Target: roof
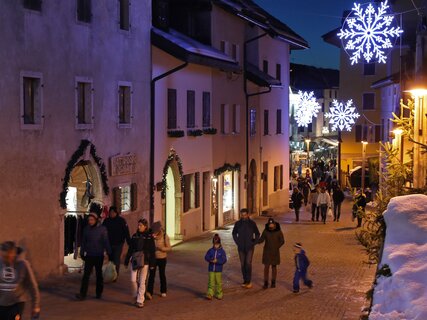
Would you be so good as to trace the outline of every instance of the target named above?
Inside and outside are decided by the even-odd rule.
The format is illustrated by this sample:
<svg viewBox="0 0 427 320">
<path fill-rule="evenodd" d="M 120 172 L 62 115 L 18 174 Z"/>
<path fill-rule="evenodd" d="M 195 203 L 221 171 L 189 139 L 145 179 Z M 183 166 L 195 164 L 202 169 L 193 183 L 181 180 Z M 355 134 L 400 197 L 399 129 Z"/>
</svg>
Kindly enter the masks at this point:
<svg viewBox="0 0 427 320">
<path fill-rule="evenodd" d="M 260 70 L 257 66 L 253 65 L 254 64 L 247 63 L 246 74 L 247 79 L 261 87 L 281 86 L 281 82 Z"/>
<path fill-rule="evenodd" d="M 201 43 L 172 29 L 167 32 L 161 30 L 157 28 L 153 27 L 151 31 L 151 43 L 160 49 L 185 62 L 208 66 L 220 69 L 225 71 L 240 72 L 241 70 L 237 62 L 220 51 L 210 46 Z"/>
<path fill-rule="evenodd" d="M 371 88 L 374 89 L 378 89 L 392 84 L 396 84 L 400 82 L 400 72 L 398 72 L 384 78 L 378 80 L 372 83 Z"/>
<path fill-rule="evenodd" d="M 338 88 L 339 86 L 339 70 L 334 69 L 320 68 L 317 67 L 299 64 L 290 64 L 290 86 L 298 90 L 321 90 L 325 89 Z"/>
<path fill-rule="evenodd" d="M 213 3 L 227 11 L 251 23 L 255 24 L 266 32 L 271 36 L 276 39 L 284 41 L 290 44 L 291 49 L 305 49 L 309 48 L 308 42 L 295 32 L 284 23 L 263 9 L 251 0 L 213 0 Z"/>
</svg>

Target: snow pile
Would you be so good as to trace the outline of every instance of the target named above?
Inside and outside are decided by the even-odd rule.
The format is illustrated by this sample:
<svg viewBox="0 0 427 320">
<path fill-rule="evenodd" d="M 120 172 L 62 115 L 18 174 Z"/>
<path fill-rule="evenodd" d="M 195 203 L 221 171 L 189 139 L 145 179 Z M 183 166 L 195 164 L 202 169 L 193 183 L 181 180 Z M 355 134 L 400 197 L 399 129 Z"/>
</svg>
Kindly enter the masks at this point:
<svg viewBox="0 0 427 320">
<path fill-rule="evenodd" d="M 409 195 L 393 198 L 384 214 L 387 230 L 383 254 L 381 263 L 389 265 L 392 273 L 391 277 L 383 277 L 378 278 L 374 294 L 372 311 L 370 316 L 370 320 L 378 320 L 411 319 L 422 320 L 427 319 L 427 195 Z"/>
</svg>

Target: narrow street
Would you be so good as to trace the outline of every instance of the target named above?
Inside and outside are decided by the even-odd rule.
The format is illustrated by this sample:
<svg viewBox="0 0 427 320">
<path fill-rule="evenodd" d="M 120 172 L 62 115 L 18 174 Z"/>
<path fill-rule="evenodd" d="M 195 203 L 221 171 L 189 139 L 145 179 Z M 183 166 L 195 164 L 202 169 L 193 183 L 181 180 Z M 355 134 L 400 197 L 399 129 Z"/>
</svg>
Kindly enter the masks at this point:
<svg viewBox="0 0 427 320">
<path fill-rule="evenodd" d="M 82 302 L 74 300 L 74 294 L 78 291 L 81 274 L 71 274 L 43 286 L 42 291 L 42 319 L 157 319 L 348 319 L 357 320 L 364 302 L 364 296 L 372 281 L 375 269 L 363 263 L 366 258 L 362 248 L 355 238 L 355 223 L 350 220 L 350 203 L 347 199 L 343 206 L 343 213 L 340 222 L 333 222 L 329 216 L 326 225 L 311 221 L 311 214 L 303 211 L 299 224 L 295 222 L 293 212 L 286 212 L 275 217 L 281 224 L 285 237 L 285 244 L 281 251 L 282 263 L 278 270 L 278 283 L 275 289 L 262 290 L 263 278 L 263 267 L 261 263 L 262 246 L 256 247 L 253 263 L 253 289 L 240 288 L 241 276 L 238 255 L 231 236 L 232 225 L 218 231 L 222 239 L 223 246 L 227 253 L 228 261 L 223 271 L 224 299 L 209 301 L 204 299 L 207 283 L 207 265 L 204 261 L 204 254 L 210 246 L 213 232 L 174 247 L 168 259 L 167 271 L 168 285 L 168 295 L 165 299 L 158 296 L 159 282 L 157 277 L 154 299 L 145 303 L 144 309 L 138 309 L 132 306 L 128 271 L 123 271 L 116 283 L 106 284 L 102 300 L 95 300 L 94 295 L 94 274 L 87 301 Z M 294 270 L 292 246 L 296 242 L 302 242 L 310 261 L 309 276 L 314 282 L 314 288 L 308 289 L 303 286 L 299 294 L 292 293 L 292 279 Z M 265 218 L 261 217 L 256 219 L 261 233 L 264 228 Z"/>
</svg>

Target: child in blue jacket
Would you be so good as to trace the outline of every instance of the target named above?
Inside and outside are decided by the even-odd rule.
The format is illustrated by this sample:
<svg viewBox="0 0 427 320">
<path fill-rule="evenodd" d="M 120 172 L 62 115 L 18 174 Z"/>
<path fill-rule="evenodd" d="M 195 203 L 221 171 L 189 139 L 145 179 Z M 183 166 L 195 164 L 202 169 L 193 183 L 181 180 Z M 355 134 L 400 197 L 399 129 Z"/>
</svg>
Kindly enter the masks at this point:
<svg viewBox="0 0 427 320">
<path fill-rule="evenodd" d="M 294 250 L 295 255 L 294 260 L 295 258 L 295 264 L 296 268 L 294 277 L 293 282 L 293 291 L 294 293 L 298 293 L 300 289 L 299 283 L 301 279 L 303 282 L 307 287 L 312 288 L 313 284 L 312 280 L 307 279 L 307 270 L 310 263 L 302 247 L 302 243 L 295 243 L 293 250 Z"/>
<path fill-rule="evenodd" d="M 224 250 L 221 245 L 221 240 L 218 234 L 215 234 L 213 238 L 213 247 L 208 250 L 205 256 L 205 260 L 209 263 L 208 271 L 209 269 L 209 276 L 208 289 L 206 297 L 208 300 L 212 300 L 213 295 L 218 299 L 221 300 L 223 296 L 222 285 L 222 269 L 227 260 L 226 254 Z M 214 294 L 216 288 L 216 295 Z"/>
</svg>

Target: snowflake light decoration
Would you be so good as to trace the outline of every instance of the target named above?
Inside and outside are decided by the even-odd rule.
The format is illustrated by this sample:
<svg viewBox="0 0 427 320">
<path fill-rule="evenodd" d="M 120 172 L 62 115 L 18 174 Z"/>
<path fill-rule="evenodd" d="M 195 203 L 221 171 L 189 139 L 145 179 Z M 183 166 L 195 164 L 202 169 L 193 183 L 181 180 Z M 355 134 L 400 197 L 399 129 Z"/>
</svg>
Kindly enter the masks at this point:
<svg viewBox="0 0 427 320">
<path fill-rule="evenodd" d="M 313 117 L 317 117 L 317 115 L 321 107 L 316 100 L 316 97 L 314 96 L 314 92 L 309 92 L 311 93 L 299 91 L 297 101 L 296 108 L 295 119 L 299 127 L 307 127 L 312 121 Z"/>
<path fill-rule="evenodd" d="M 366 63 L 377 62 L 386 63 L 387 53 L 393 46 L 390 38 L 397 39 L 404 31 L 394 22 L 394 16 L 388 12 L 389 6 L 386 0 L 379 5 L 376 10 L 370 2 L 365 9 L 359 4 L 354 3 L 352 11 L 347 17 L 339 33 L 337 34 L 342 41 L 344 48 L 349 55 L 352 65 L 358 62 L 363 57 Z"/>
<path fill-rule="evenodd" d="M 353 100 L 348 100 L 344 106 L 344 102 L 338 102 L 337 100 L 333 100 L 333 105 L 330 109 L 331 112 L 325 113 L 325 117 L 330 119 L 329 123 L 332 125 L 332 131 L 337 131 L 337 129 L 341 130 L 346 129 L 347 131 L 351 131 L 352 125 L 355 124 L 355 118 L 356 120 L 359 116 L 356 109 L 353 105 Z"/>
</svg>

